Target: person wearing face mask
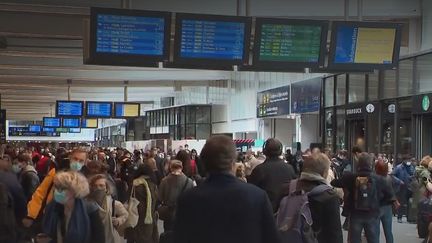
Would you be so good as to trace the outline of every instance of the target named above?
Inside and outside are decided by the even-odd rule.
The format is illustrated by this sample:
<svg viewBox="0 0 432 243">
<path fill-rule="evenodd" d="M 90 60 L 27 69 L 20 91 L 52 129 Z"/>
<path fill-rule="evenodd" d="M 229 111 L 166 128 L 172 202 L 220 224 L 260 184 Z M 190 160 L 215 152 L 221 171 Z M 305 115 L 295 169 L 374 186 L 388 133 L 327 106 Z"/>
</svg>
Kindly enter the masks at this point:
<svg viewBox="0 0 432 243">
<path fill-rule="evenodd" d="M 43 230 L 45 234 L 39 234 L 36 238 L 37 242 L 45 242 L 48 237 L 54 242 L 61 243 L 75 242 L 80 243 L 101 243 L 105 242 L 105 236 L 102 222 L 99 216 L 98 207 L 95 202 L 85 201 L 83 198 L 89 194 L 89 185 L 86 178 L 82 174 L 75 171 L 59 172 L 54 179 L 54 200 L 47 205 L 45 212 L 43 223 Z"/>
<path fill-rule="evenodd" d="M 97 174 L 90 178 L 90 194 L 88 199 L 97 203 L 99 208 L 99 215 L 101 219 L 104 226 L 105 237 L 106 243 L 121 243 L 125 240 L 118 234 L 117 228 L 121 225 L 127 220 L 128 216 L 128 212 L 121 202 L 117 201 L 111 196 L 110 189 L 108 185 L 106 176 L 102 174 Z"/>
<path fill-rule="evenodd" d="M 17 158 L 15 162 L 12 166 L 12 171 L 17 174 L 19 182 L 23 188 L 25 196 L 28 202 L 29 201 L 30 201 L 33 194 L 36 190 L 40 183 L 39 178 L 35 169 L 29 162 L 31 159 L 30 155 L 25 153 L 20 153 Z"/>
<path fill-rule="evenodd" d="M 408 216 L 408 205 L 409 199 L 412 195 L 412 190 L 411 192 L 409 186 L 414 177 L 415 169 L 415 165 L 413 165 L 409 157 L 405 157 L 402 163 L 397 166 L 394 170 L 392 174 L 394 176 L 403 182 L 398 193 L 397 197 L 401 205 L 398 210 L 397 216 L 398 220 L 398 223 L 402 223 L 402 218 L 404 214 Z"/>
<path fill-rule="evenodd" d="M 27 217 L 23 219 L 23 225 L 26 227 L 31 227 L 36 221 L 36 225 L 33 226 L 33 230 L 37 233 L 41 232 L 40 231 L 41 223 L 44 210 L 46 205 L 52 201 L 53 197 L 53 184 L 54 178 L 56 174 L 56 168 L 52 168 L 47 175 L 33 194 L 31 199 L 27 206 Z M 87 151 L 80 149 L 75 149 L 70 153 L 68 162 L 70 162 L 69 165 L 65 165 L 64 170 L 80 171 L 87 159 Z"/>
</svg>

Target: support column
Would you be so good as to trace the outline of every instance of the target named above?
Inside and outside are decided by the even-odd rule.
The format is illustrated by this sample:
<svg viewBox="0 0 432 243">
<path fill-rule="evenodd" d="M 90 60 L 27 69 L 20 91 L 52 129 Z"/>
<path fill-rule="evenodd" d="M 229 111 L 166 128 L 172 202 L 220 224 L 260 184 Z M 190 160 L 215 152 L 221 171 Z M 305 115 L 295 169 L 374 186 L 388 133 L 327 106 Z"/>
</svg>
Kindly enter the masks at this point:
<svg viewBox="0 0 432 243">
<path fill-rule="evenodd" d="M 124 102 L 127 102 L 128 100 L 128 87 L 129 81 L 124 81 L 124 86 L 125 84 L 124 89 Z"/>
<path fill-rule="evenodd" d="M 69 79 L 67 81 L 68 87 L 68 91 L 67 89 L 68 95 L 67 93 L 68 97 L 68 101 L 72 100 L 71 99 L 71 87 L 72 81 L 73 80 Z"/>
</svg>

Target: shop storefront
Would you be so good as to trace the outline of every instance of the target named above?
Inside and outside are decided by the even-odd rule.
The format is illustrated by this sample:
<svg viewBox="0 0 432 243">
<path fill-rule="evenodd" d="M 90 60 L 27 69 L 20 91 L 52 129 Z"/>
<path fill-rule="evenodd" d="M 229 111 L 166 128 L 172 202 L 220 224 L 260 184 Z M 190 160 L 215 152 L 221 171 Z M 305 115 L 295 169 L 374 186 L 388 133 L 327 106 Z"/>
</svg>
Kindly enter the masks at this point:
<svg viewBox="0 0 432 243">
<path fill-rule="evenodd" d="M 373 153 L 384 153 L 393 161 L 400 162 L 402 158 L 411 156 L 419 158 L 432 152 L 432 109 L 431 105 L 432 95 L 427 94 L 432 92 L 432 52 L 400 59 L 399 67 L 395 70 L 377 71 L 373 73 L 347 73 L 330 76 L 323 79 L 323 104 L 321 113 L 323 144 L 334 152 L 341 150 L 351 150 L 353 146 L 358 146 L 364 150 Z"/>
</svg>

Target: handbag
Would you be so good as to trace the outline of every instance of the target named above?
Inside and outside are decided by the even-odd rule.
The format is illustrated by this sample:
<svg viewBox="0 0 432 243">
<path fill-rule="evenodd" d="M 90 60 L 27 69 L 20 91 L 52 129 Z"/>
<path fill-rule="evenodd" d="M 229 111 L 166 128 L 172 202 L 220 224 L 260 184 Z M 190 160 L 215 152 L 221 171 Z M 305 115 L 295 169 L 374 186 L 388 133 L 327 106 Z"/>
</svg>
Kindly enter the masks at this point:
<svg viewBox="0 0 432 243">
<path fill-rule="evenodd" d="M 167 205 L 164 201 L 161 206 L 159 206 L 157 210 L 159 215 L 159 219 L 163 221 L 169 221 L 173 219 L 176 205 Z M 187 177 L 184 185 L 179 195 L 184 192 L 188 184 L 189 179 Z"/>
<path fill-rule="evenodd" d="M 138 211 L 139 200 L 135 197 L 135 186 L 132 187 L 131 195 L 128 201 L 125 205 L 126 210 L 127 208 L 128 213 L 128 217 L 126 221 L 121 225 L 118 227 L 118 231 L 121 236 L 124 236 L 124 233 L 125 229 L 130 228 L 134 228 L 138 223 L 139 216 Z"/>
</svg>

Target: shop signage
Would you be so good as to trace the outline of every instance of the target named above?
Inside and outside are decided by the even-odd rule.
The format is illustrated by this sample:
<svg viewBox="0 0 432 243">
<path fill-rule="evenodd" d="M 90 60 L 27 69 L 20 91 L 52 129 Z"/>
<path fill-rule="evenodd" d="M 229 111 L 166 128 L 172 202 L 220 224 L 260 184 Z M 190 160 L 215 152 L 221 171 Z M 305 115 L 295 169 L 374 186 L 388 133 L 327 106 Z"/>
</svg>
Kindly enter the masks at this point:
<svg viewBox="0 0 432 243">
<path fill-rule="evenodd" d="M 362 108 L 360 107 L 361 108 L 357 108 L 347 109 L 346 111 L 346 115 L 355 115 L 362 114 Z"/>
<path fill-rule="evenodd" d="M 388 107 L 388 112 L 394 114 L 396 109 L 395 104 L 390 104 Z"/>
<path fill-rule="evenodd" d="M 422 107 L 423 111 L 428 111 L 428 110 L 430 106 L 430 100 L 428 95 L 424 95 L 422 99 Z"/>
<path fill-rule="evenodd" d="M 264 91 L 257 94 L 257 118 L 274 116 L 289 115 L 290 113 L 290 86 L 285 86 L 273 89 Z"/>
<path fill-rule="evenodd" d="M 373 113 L 375 110 L 375 106 L 372 104 L 368 104 L 366 107 L 366 111 L 369 113 Z"/>
</svg>

